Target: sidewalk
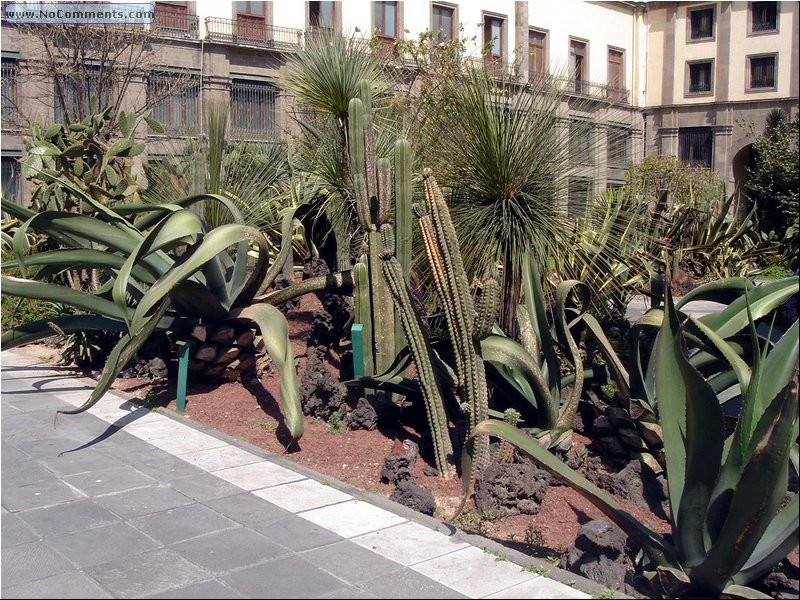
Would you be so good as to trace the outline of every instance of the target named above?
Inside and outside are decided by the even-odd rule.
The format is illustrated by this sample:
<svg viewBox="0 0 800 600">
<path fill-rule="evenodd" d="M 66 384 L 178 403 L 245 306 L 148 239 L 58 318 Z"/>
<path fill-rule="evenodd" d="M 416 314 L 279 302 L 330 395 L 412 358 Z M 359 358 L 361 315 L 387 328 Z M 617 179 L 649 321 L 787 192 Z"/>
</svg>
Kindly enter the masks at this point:
<svg viewBox="0 0 800 600">
<path fill-rule="evenodd" d="M 472 536 L 385 499 L 363 492 L 184 419 L 141 409 L 117 393 L 109 393 L 87 414 L 53 416 L 57 408 L 80 405 L 88 396 L 89 385 L 52 367 L 36 365 L 22 349 L 2 353 L 2 598 L 589 598 L 603 587 L 477 536 Z"/>
</svg>

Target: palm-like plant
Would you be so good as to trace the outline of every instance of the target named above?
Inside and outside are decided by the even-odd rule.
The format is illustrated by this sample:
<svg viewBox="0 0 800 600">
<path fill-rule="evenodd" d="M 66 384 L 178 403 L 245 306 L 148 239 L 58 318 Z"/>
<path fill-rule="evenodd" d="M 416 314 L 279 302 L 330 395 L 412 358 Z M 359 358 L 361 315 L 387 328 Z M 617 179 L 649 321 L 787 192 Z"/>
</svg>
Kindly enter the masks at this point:
<svg viewBox="0 0 800 600">
<path fill-rule="evenodd" d="M 538 80 L 526 86 L 498 82 L 480 70 L 467 67 L 463 76 L 450 84 L 444 92 L 450 109 L 441 111 L 426 135 L 436 140 L 437 153 L 433 156 L 443 184 L 451 189 L 450 201 L 452 217 L 462 245 L 467 273 L 474 277 L 497 264 L 502 268 L 502 280 L 500 324 L 506 332 L 514 329 L 514 312 L 521 299 L 523 256 L 533 246 L 537 257 L 554 256 L 565 249 L 560 242 L 562 234 L 569 230 L 563 198 L 564 177 L 570 170 L 570 158 L 580 161 L 591 160 L 589 156 L 570 156 L 570 138 L 591 140 L 591 123 L 576 122 L 568 135 L 559 131 L 559 110 L 563 90 L 551 81 Z M 543 271 L 552 265 L 540 264 Z M 584 145 L 591 152 L 592 143 Z"/>
</svg>

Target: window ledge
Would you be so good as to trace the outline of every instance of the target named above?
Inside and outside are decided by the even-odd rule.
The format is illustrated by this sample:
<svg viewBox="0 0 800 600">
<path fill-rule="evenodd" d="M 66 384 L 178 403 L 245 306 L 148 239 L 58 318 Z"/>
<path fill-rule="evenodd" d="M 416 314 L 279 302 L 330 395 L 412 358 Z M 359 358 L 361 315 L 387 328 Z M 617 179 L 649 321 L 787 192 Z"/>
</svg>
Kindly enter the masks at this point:
<svg viewBox="0 0 800 600">
<path fill-rule="evenodd" d="M 687 39 L 687 44 L 701 43 L 710 42 L 714 42 L 715 40 L 715 36 L 710 36 L 712 37 L 696 38 L 691 38 Z"/>
<path fill-rule="evenodd" d="M 779 33 L 779 29 L 778 28 L 774 29 L 755 31 L 748 31 L 747 37 L 756 37 L 766 35 L 774 35 Z"/>
<path fill-rule="evenodd" d="M 713 89 L 712 91 L 706 92 L 686 92 L 683 96 L 687 98 L 706 97 L 713 97 L 714 95 Z"/>
<path fill-rule="evenodd" d="M 772 86 L 768 87 L 749 87 L 745 89 L 745 93 L 754 93 L 773 92 L 777 92 L 777 86 Z"/>
</svg>

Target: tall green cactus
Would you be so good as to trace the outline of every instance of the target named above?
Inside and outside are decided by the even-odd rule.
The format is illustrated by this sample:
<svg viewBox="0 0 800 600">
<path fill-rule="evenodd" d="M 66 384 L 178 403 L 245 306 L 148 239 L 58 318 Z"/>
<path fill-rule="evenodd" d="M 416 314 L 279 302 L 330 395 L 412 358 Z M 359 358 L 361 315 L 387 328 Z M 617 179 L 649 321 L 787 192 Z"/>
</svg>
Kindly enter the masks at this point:
<svg viewBox="0 0 800 600">
<path fill-rule="evenodd" d="M 400 321 L 406 336 L 411 354 L 414 359 L 430 426 L 433 441 L 436 466 L 444 478 L 450 478 L 454 472 L 452 443 L 449 435 L 448 422 L 441 391 L 434 371 L 429 342 L 423 332 L 419 315 L 408 293 L 406 281 L 403 276 L 401 264 L 390 252 L 386 251 L 381 254 L 383 271 L 396 304 Z M 391 225 L 383 225 L 385 239 L 391 230 Z"/>
<path fill-rule="evenodd" d="M 354 319 L 356 323 L 362 324 L 363 345 L 365 350 L 363 358 L 365 375 L 371 375 L 375 373 L 372 348 L 373 344 L 372 318 L 370 296 L 369 273 L 366 256 L 362 256 L 360 260 L 353 266 L 354 298 L 355 310 Z"/>
<path fill-rule="evenodd" d="M 427 213 L 420 216 L 419 220 L 426 252 L 430 263 L 435 285 L 442 301 L 455 356 L 459 385 L 459 394 L 463 401 L 464 408 L 469 414 L 469 430 L 488 417 L 488 392 L 484 365 L 480 352 L 480 340 L 487 335 L 491 328 L 488 315 L 477 312 L 472 298 L 455 231 L 447 207 L 440 189 L 430 170 L 426 169 L 424 176 L 424 188 Z M 474 467 L 479 470 L 489 464 L 489 437 L 483 436 L 477 442 L 475 448 Z M 487 305 L 481 312 L 488 312 L 491 308 L 493 294 L 489 292 L 485 298 Z M 489 283 L 487 292 L 493 287 Z"/>
</svg>

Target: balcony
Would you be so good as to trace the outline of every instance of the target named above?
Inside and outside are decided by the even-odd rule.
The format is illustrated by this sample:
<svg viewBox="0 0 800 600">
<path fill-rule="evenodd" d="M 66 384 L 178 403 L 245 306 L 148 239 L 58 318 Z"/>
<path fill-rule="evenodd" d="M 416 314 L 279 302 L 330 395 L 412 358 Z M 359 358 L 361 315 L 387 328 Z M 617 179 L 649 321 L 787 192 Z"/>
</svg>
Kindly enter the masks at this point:
<svg viewBox="0 0 800 600">
<path fill-rule="evenodd" d="M 254 22 L 238 22 L 234 20 L 215 17 L 208 17 L 205 21 L 207 32 L 206 37 L 210 40 L 257 47 L 285 50 L 298 50 L 302 48 L 303 40 L 303 30 L 281 27 Z"/>
<path fill-rule="evenodd" d="M 159 37 L 174 39 L 190 39 L 195 40 L 199 38 L 199 17 L 192 15 L 170 13 L 159 13 L 157 10 L 154 22 L 151 24 L 151 30 L 153 34 Z"/>
<path fill-rule="evenodd" d="M 580 79 L 568 78 L 553 78 L 565 85 L 565 93 L 572 95 L 596 99 L 605 100 L 615 104 L 629 104 L 629 90 L 622 88 L 618 88 L 598 83 Z"/>
</svg>

